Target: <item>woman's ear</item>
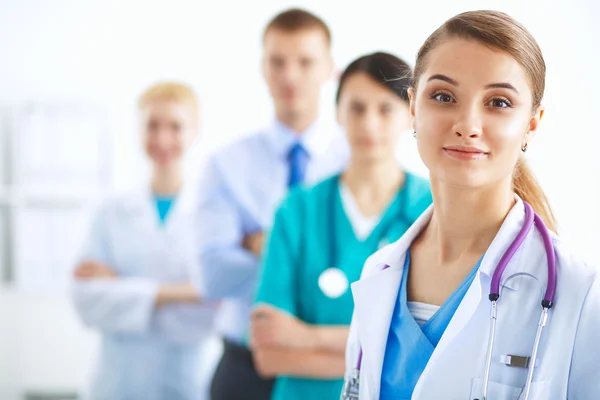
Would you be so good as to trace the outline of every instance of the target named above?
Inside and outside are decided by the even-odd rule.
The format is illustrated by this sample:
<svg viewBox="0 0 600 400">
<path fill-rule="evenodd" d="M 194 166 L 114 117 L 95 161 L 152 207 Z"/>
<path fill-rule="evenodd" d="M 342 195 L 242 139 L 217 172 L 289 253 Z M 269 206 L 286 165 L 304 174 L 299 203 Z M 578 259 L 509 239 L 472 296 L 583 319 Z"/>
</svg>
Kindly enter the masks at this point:
<svg viewBox="0 0 600 400">
<path fill-rule="evenodd" d="M 535 110 L 533 115 L 529 123 L 528 131 L 525 136 L 525 143 L 535 136 L 541 120 L 544 114 L 545 109 L 542 105 L 538 105 Z"/>
<path fill-rule="evenodd" d="M 411 123 L 413 131 L 416 131 L 415 120 L 415 109 L 416 95 L 415 91 L 413 87 L 409 87 L 407 91 L 408 96 L 409 100 L 409 108 Z"/>
</svg>

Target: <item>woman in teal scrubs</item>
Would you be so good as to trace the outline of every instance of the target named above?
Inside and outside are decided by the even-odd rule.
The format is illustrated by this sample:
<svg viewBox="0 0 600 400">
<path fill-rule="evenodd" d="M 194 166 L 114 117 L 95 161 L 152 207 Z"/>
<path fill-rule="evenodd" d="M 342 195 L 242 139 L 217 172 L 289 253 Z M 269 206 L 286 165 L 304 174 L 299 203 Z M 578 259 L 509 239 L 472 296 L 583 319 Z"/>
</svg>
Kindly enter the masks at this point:
<svg viewBox="0 0 600 400">
<path fill-rule="evenodd" d="M 277 377 L 272 400 L 312 399 L 338 399 L 343 383 L 345 347 L 354 304 L 348 284 L 359 279 L 365 259 L 382 246 L 400 238 L 432 201 L 428 181 L 402 170 L 395 156 L 399 135 L 411 127 L 407 91 L 410 67 L 395 56 L 384 53 L 375 53 L 360 58 L 351 63 L 341 76 L 336 100 L 338 121 L 345 130 L 351 150 L 350 163 L 345 171 L 309 188 L 299 188 L 291 192 L 278 210 L 265 254 L 264 265 L 257 296 L 257 305 L 253 313 L 250 342 L 258 372 L 267 377 Z"/>
</svg>

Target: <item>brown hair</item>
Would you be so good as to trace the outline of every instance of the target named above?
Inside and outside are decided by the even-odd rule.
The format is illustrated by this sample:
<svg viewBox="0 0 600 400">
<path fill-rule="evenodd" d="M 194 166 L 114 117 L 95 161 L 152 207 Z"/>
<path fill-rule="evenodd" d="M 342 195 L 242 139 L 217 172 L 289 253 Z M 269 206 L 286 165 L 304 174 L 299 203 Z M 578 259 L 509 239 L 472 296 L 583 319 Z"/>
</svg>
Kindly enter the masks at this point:
<svg viewBox="0 0 600 400">
<path fill-rule="evenodd" d="M 460 38 L 470 40 L 474 40 L 492 48 L 497 49 L 510 55 L 522 66 L 528 78 L 532 94 L 532 109 L 534 110 L 539 106 L 545 90 L 545 83 L 546 65 L 540 48 L 531 34 L 516 20 L 502 12 L 485 10 L 465 12 L 450 19 L 432 33 L 419 50 L 413 75 L 412 85 L 416 89 L 420 76 L 426 68 L 427 56 L 432 50 L 441 43 L 451 38 Z M 541 187 L 528 167 L 524 158 L 520 157 L 516 165 L 513 176 L 513 187 L 515 192 L 520 198 L 529 203 L 545 222 L 549 229 L 556 232 L 557 224 L 548 200 Z"/>
<path fill-rule="evenodd" d="M 391 54 L 384 52 L 377 52 L 361 56 L 349 64 L 340 76 L 335 101 L 339 103 L 344 84 L 349 77 L 357 73 L 364 73 L 370 76 L 374 80 L 389 89 L 408 105 L 409 102 L 407 90 L 410 85 L 410 78 L 412 71 L 409 65 L 401 59 Z"/>
<path fill-rule="evenodd" d="M 310 12 L 297 8 L 293 8 L 282 12 L 275 16 L 267 25 L 263 34 L 263 39 L 269 31 L 273 29 L 281 30 L 287 32 L 296 32 L 302 30 L 318 29 L 322 31 L 325 36 L 328 45 L 331 45 L 331 31 L 323 20 Z"/>
<path fill-rule="evenodd" d="M 173 102 L 188 106 L 193 110 L 194 117 L 198 117 L 199 109 L 199 101 L 197 95 L 191 87 L 185 84 L 176 82 L 159 82 L 146 89 L 140 96 L 138 102 L 138 108 L 141 109 L 146 107 L 150 104 L 163 101 L 168 102 Z"/>
</svg>

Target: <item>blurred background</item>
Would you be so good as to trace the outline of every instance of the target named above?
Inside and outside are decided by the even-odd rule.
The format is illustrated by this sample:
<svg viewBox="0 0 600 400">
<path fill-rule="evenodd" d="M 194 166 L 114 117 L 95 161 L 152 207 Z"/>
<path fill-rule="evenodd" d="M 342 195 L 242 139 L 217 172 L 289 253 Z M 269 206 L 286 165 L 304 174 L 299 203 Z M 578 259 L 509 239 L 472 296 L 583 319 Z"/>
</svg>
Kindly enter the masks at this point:
<svg viewBox="0 0 600 400">
<path fill-rule="evenodd" d="M 600 36 L 600 4 L 594 0 L 546 1 L 390 1 L 376 0 L 353 2 L 296 1 L 136 1 L 0 0 L 0 400 L 73 397 L 85 386 L 93 364 L 98 338 L 77 321 L 65 289 L 87 227 L 89 215 L 98 199 L 138 184 L 148 169 L 141 154 L 134 107 L 140 92 L 156 81 L 168 79 L 190 83 L 202 98 L 202 135 L 188 160 L 187 171 L 195 180 L 208 153 L 269 123 L 272 118 L 271 102 L 260 73 L 261 37 L 265 24 L 276 13 L 288 7 L 302 7 L 322 17 L 333 31 L 333 57 L 339 71 L 357 55 L 378 50 L 393 52 L 413 64 L 417 50 L 429 34 L 445 20 L 462 11 L 487 8 L 505 11 L 523 23 L 537 38 L 548 65 L 545 118 L 527 156 L 554 207 L 564 240 L 591 263 L 600 266 L 600 254 L 596 250 L 600 241 L 600 131 L 597 124 L 600 88 L 597 71 L 600 61 L 597 41 Z M 406 134 L 397 152 L 407 168 L 426 176 L 411 136 Z M 333 78 L 323 94 L 324 115 L 334 118 L 333 96 L 336 83 Z"/>
</svg>

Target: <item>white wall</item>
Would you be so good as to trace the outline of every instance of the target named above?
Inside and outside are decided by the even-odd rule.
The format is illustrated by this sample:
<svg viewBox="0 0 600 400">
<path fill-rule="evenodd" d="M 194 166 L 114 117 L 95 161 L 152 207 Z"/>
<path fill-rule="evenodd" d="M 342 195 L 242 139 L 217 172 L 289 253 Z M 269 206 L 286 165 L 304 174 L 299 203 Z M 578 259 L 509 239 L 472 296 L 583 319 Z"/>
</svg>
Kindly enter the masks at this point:
<svg viewBox="0 0 600 400">
<path fill-rule="evenodd" d="M 25 293 L 9 288 L 0 288 L 0 400 L 15 400 L 26 391 L 31 392 L 38 391 L 42 392 L 71 393 L 85 382 L 92 368 L 98 337 L 94 332 L 82 328 L 74 316 L 66 295 L 53 293 Z"/>
<path fill-rule="evenodd" d="M 271 109 L 259 69 L 261 30 L 270 16 L 288 6 L 299 5 L 319 13 L 332 27 L 334 38 L 334 57 L 339 69 L 361 53 L 377 50 L 391 51 L 412 62 L 419 46 L 430 32 L 446 19 L 461 11 L 482 8 L 502 9 L 522 21 L 540 42 L 548 65 L 546 104 L 547 110 L 540 133 L 527 153 L 557 213 L 565 240 L 591 261 L 600 266 L 600 256 L 593 250 L 600 236 L 600 179 L 591 175 L 600 172 L 600 158 L 596 154 L 599 143 L 596 111 L 600 86 L 595 75 L 600 58 L 596 50 L 600 29 L 596 23 L 600 15 L 600 6 L 593 0 L 575 0 L 556 4 L 546 1 L 397 1 L 327 2 L 315 0 L 293 2 L 277 0 L 215 2 L 183 1 L 134 1 L 0 0 L 0 105 L 13 105 L 34 100 L 62 100 L 99 103 L 109 108 L 114 147 L 113 186 L 118 190 L 134 184 L 143 168 L 137 147 L 133 109 L 136 97 L 143 88 L 156 80 L 172 78 L 187 81 L 197 88 L 203 100 L 204 136 L 197 149 L 199 155 L 259 127 L 271 118 Z M 35 295 L 0 290 L 0 398 L 8 399 L 24 387 L 74 387 L 81 384 L 93 353 L 93 338 L 76 324 L 64 294 Z M 331 112 L 335 83 L 331 82 L 325 92 L 323 109 Z M 414 144 L 408 136 L 404 141 L 409 152 L 414 150 Z"/>
</svg>

